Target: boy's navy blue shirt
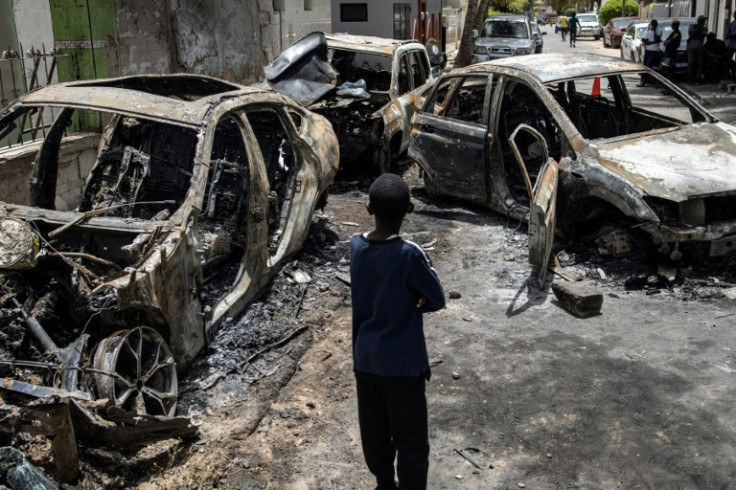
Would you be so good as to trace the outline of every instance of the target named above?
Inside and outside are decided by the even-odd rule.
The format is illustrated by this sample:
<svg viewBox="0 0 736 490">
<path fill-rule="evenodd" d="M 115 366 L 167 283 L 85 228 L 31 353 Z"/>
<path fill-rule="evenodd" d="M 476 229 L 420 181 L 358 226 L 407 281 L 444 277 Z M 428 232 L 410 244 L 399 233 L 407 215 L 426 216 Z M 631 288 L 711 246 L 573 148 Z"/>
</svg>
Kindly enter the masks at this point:
<svg viewBox="0 0 736 490">
<path fill-rule="evenodd" d="M 375 377 L 390 378 L 429 377 L 429 366 L 423 329 L 422 313 L 442 309 L 445 304 L 444 292 L 428 257 L 422 248 L 411 242 L 396 236 L 384 241 L 371 241 L 361 235 L 354 235 L 351 239 L 350 263 L 353 319 L 353 357 L 356 376 L 375 381 Z M 416 308 L 421 295 L 427 299 L 423 307 Z"/>
</svg>

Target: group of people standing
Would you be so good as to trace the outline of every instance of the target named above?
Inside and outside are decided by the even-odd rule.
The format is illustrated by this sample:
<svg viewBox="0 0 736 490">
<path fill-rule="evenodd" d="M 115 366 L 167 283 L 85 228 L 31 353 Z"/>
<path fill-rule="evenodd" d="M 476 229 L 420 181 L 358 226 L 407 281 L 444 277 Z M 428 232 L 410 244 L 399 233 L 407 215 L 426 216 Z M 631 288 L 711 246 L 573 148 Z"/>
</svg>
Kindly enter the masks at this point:
<svg viewBox="0 0 736 490">
<path fill-rule="evenodd" d="M 689 84 L 696 85 L 704 81 L 704 76 L 710 83 L 717 83 L 725 78 L 736 82 L 736 64 L 734 57 L 736 50 L 736 13 L 734 13 L 734 19 L 729 25 L 725 36 L 727 41 L 719 40 L 714 32 L 708 32 L 705 24 L 707 19 L 704 15 L 698 16 L 697 23 L 689 26 L 686 49 L 687 57 L 687 76 Z M 677 18 L 672 21 L 672 30 L 666 39 L 662 41 L 662 29 L 658 27 L 658 21 L 653 19 L 642 42 L 645 46 L 643 64 L 648 67 L 655 67 L 661 63 L 670 79 L 674 81 L 677 62 L 677 54 L 682 38 L 682 34 L 680 30 L 680 22 Z M 643 74 L 638 85 L 642 88 L 646 84 L 648 77 Z M 665 47 L 662 55 L 661 46 Z"/>
<path fill-rule="evenodd" d="M 575 47 L 577 37 L 577 33 L 580 27 L 580 23 L 577 17 L 574 11 L 569 18 L 563 14 L 560 18 L 560 25 L 562 40 L 565 41 L 567 34 L 569 30 L 569 43 L 570 47 Z"/>
</svg>

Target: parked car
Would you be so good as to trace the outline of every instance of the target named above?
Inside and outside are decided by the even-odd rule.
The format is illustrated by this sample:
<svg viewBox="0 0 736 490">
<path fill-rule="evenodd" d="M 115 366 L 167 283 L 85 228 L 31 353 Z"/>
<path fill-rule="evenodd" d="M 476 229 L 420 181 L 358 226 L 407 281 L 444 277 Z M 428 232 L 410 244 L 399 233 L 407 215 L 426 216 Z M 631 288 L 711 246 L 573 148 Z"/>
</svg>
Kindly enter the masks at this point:
<svg viewBox="0 0 736 490">
<path fill-rule="evenodd" d="M 622 59 L 633 61 L 639 63 L 643 62 L 644 46 L 641 39 L 645 37 L 649 25 L 649 21 L 634 21 L 626 29 L 620 43 L 620 55 Z"/>
<path fill-rule="evenodd" d="M 422 168 L 427 193 L 467 199 L 519 220 L 530 214 L 530 260 L 544 269 L 554 227 L 562 236 L 598 234 L 598 249 L 617 256 L 644 244 L 676 261 L 686 251 L 712 258 L 736 253 L 736 127 L 718 121 L 674 84 L 639 64 L 591 54 L 544 54 L 535 56 L 510 58 L 463 67 L 441 76 L 415 117 L 409 154 Z M 645 87 L 637 87 L 641 73 L 648 72 L 654 81 Z M 673 96 L 661 96 L 660 88 L 672 90 Z M 559 185 L 555 208 L 553 182 Z"/>
<path fill-rule="evenodd" d="M 542 53 L 544 41 L 542 36 L 547 33 L 541 31 L 541 30 L 537 24 L 532 24 L 532 34 L 534 38 L 535 42 L 535 53 Z"/>
<path fill-rule="evenodd" d="M 367 168 L 358 169 L 374 173 L 389 171 L 397 159 L 406 152 L 409 143 L 410 121 L 414 113 L 415 101 L 431 87 L 437 68 L 433 68 L 424 45 L 416 41 L 341 34 L 326 35 L 317 31 L 307 36 L 282 52 L 265 70 L 268 84 L 276 91 L 293 98 L 311 110 L 326 117 L 331 123 L 339 139 L 341 164 L 353 167 L 358 163 L 368 162 Z"/>
<path fill-rule="evenodd" d="M 611 47 L 616 48 L 620 47 L 622 38 L 629 24 L 637 20 L 637 17 L 618 17 L 610 20 L 604 28 L 603 37 L 603 43 L 604 47 Z"/>
<path fill-rule="evenodd" d="M 582 13 L 577 15 L 580 25 L 577 35 L 577 37 L 594 37 L 595 40 L 600 40 L 602 27 L 598 19 L 598 15 L 595 13 Z"/>
<path fill-rule="evenodd" d="M 479 62 L 512 56 L 533 54 L 536 49 L 536 42 L 532 33 L 532 28 L 529 19 L 523 15 L 505 15 L 495 15 L 487 18 L 479 35 L 476 39 L 474 45 L 473 62 Z"/>
<path fill-rule="evenodd" d="M 42 361 L 45 374 L 50 359 L 56 362 L 53 388 L 76 399 L 86 392 L 131 412 L 173 416 L 178 396 L 177 371 L 189 364 L 224 320 L 240 312 L 270 279 L 283 261 L 300 249 L 307 236 L 313 210 L 324 201 L 338 167 L 338 141 L 328 121 L 279 94 L 201 76 L 175 75 L 141 76 L 50 85 L 28 93 L 0 112 L 0 161 L 34 161 L 20 185 L 31 190 L 15 201 L 5 195 L 0 205 L 0 308 L 3 333 L 27 327 L 26 347 L 0 341 L 0 356 L 10 355 L 27 368 L 17 356 L 36 352 L 31 361 Z M 3 388 L 30 392 L 18 381 Z M 27 346 L 35 336 L 35 348 Z"/>
</svg>

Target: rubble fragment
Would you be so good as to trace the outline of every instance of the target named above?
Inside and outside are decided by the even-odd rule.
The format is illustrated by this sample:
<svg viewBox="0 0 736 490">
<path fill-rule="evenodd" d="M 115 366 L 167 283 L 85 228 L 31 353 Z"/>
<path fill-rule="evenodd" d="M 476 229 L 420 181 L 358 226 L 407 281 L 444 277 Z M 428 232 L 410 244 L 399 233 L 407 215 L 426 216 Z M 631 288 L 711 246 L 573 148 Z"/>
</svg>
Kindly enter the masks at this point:
<svg viewBox="0 0 736 490">
<path fill-rule="evenodd" d="M 560 283 L 556 282 L 552 283 L 552 289 L 561 306 L 575 315 L 579 317 L 584 318 L 599 315 L 601 310 L 603 299 L 602 293 L 593 285 L 583 281 L 578 282 L 566 282 Z"/>
</svg>

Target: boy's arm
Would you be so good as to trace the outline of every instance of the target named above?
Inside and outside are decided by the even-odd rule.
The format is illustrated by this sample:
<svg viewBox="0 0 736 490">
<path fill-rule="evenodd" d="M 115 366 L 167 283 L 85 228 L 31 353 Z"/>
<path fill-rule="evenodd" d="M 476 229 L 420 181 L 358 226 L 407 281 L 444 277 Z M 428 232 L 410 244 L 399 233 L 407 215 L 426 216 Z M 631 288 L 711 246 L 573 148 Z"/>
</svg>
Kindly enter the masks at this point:
<svg viewBox="0 0 736 490">
<path fill-rule="evenodd" d="M 433 268 L 429 259 L 424 251 L 420 249 L 420 254 L 416 255 L 409 278 L 409 282 L 408 286 L 419 294 L 420 298 L 419 304 L 415 305 L 423 312 L 430 312 L 442 309 L 445 305 L 445 295 L 441 284 Z M 425 298 L 422 303 L 421 298 Z"/>
</svg>

